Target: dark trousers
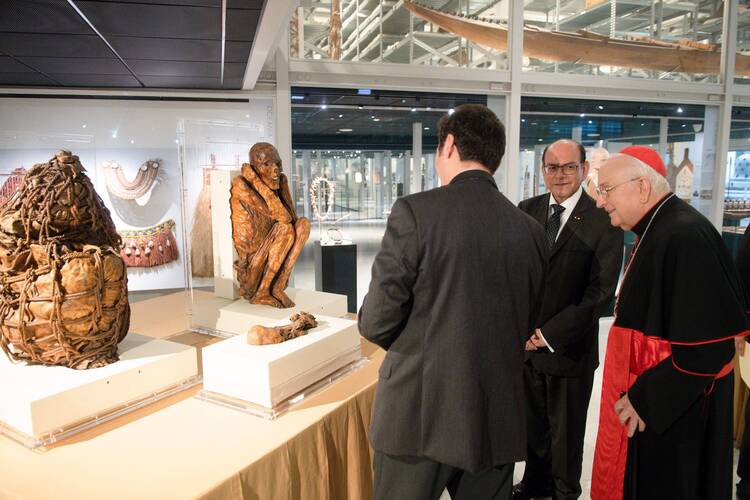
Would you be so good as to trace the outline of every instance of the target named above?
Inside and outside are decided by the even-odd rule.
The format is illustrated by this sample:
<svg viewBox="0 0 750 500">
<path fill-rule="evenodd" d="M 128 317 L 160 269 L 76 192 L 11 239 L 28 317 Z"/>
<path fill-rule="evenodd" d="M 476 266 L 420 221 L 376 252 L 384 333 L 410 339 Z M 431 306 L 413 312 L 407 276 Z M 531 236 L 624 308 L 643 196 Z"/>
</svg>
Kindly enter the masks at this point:
<svg viewBox="0 0 750 500">
<path fill-rule="evenodd" d="M 524 369 L 527 421 L 527 458 L 524 476 L 522 481 L 530 491 L 552 494 L 554 499 L 577 499 L 581 494 L 580 478 L 582 469 L 583 447 L 586 423 L 586 416 L 593 385 L 593 370 L 581 377 L 564 377 L 548 375 L 538 371 L 529 363 L 525 363 Z"/>
<path fill-rule="evenodd" d="M 374 460 L 374 500 L 438 500 L 446 487 L 453 500 L 511 500 L 513 464 L 506 464 L 475 475 L 457 468 L 419 457 L 392 456 L 375 451 Z"/>
</svg>

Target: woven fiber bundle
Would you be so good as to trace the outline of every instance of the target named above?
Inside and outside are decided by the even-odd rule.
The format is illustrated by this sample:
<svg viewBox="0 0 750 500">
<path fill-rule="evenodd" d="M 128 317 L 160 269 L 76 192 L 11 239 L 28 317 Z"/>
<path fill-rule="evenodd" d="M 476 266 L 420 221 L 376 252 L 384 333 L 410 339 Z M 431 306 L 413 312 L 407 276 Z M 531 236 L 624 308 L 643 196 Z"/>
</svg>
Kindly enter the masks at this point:
<svg viewBox="0 0 750 500">
<path fill-rule="evenodd" d="M 130 313 L 127 296 L 127 276 L 124 263 L 119 255 L 120 241 L 108 211 L 95 191 L 77 157 L 66 151 L 62 151 L 47 163 L 35 165 L 27 174 L 19 192 L 0 208 L 0 346 L 12 360 L 51 365 L 60 365 L 81 369 L 103 366 L 117 360 L 117 344 L 127 335 Z"/>
</svg>

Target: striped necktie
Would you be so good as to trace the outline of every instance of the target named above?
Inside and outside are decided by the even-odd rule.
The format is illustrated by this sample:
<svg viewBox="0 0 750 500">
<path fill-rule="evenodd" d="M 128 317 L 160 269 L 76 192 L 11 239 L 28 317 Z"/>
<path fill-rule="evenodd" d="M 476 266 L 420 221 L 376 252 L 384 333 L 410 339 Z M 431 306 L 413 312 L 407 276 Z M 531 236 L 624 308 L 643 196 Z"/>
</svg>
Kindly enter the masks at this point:
<svg viewBox="0 0 750 500">
<path fill-rule="evenodd" d="M 546 233 L 547 238 L 549 247 L 551 249 L 555 242 L 561 223 L 561 214 L 566 208 L 558 204 L 552 204 L 551 207 L 553 208 L 554 212 L 549 218 L 547 222 Z"/>
</svg>

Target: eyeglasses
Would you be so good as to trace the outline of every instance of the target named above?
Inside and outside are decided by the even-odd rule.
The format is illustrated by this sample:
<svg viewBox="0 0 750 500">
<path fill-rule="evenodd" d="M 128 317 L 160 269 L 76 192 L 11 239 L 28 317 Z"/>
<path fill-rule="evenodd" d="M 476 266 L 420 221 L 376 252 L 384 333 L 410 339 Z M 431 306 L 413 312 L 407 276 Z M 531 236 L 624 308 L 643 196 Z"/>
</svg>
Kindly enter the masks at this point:
<svg viewBox="0 0 750 500">
<path fill-rule="evenodd" d="M 573 162 L 566 164 L 562 165 L 548 164 L 543 165 L 543 170 L 546 175 L 554 175 L 560 172 L 566 175 L 570 175 L 577 171 L 581 164 L 577 162 Z"/>
<path fill-rule="evenodd" d="M 637 177 L 619 183 L 609 187 L 602 187 L 600 186 L 596 188 L 597 195 L 604 199 L 608 198 L 610 192 L 616 188 L 627 183 L 639 180 L 641 179 L 641 177 Z"/>
</svg>

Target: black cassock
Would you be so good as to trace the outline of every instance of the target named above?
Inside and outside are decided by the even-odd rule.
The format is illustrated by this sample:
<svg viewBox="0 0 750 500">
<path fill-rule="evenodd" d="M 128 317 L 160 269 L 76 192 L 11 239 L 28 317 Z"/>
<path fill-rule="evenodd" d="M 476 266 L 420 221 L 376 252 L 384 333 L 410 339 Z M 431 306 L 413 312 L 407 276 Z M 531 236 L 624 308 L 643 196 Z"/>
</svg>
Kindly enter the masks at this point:
<svg viewBox="0 0 750 500">
<path fill-rule="evenodd" d="M 731 376 L 734 351 L 733 337 L 747 334 L 750 327 L 745 311 L 745 295 L 732 259 L 719 234 L 708 220 L 685 202 L 671 194 L 662 199 L 633 229 L 639 238 L 619 292 L 614 324 L 610 330 L 604 367 L 600 420 L 595 454 L 591 496 L 592 500 L 628 498 L 730 499 L 732 490 L 732 415 L 733 381 Z M 619 423 L 613 405 L 626 393 L 647 428 L 628 439 L 625 427 Z"/>
</svg>

